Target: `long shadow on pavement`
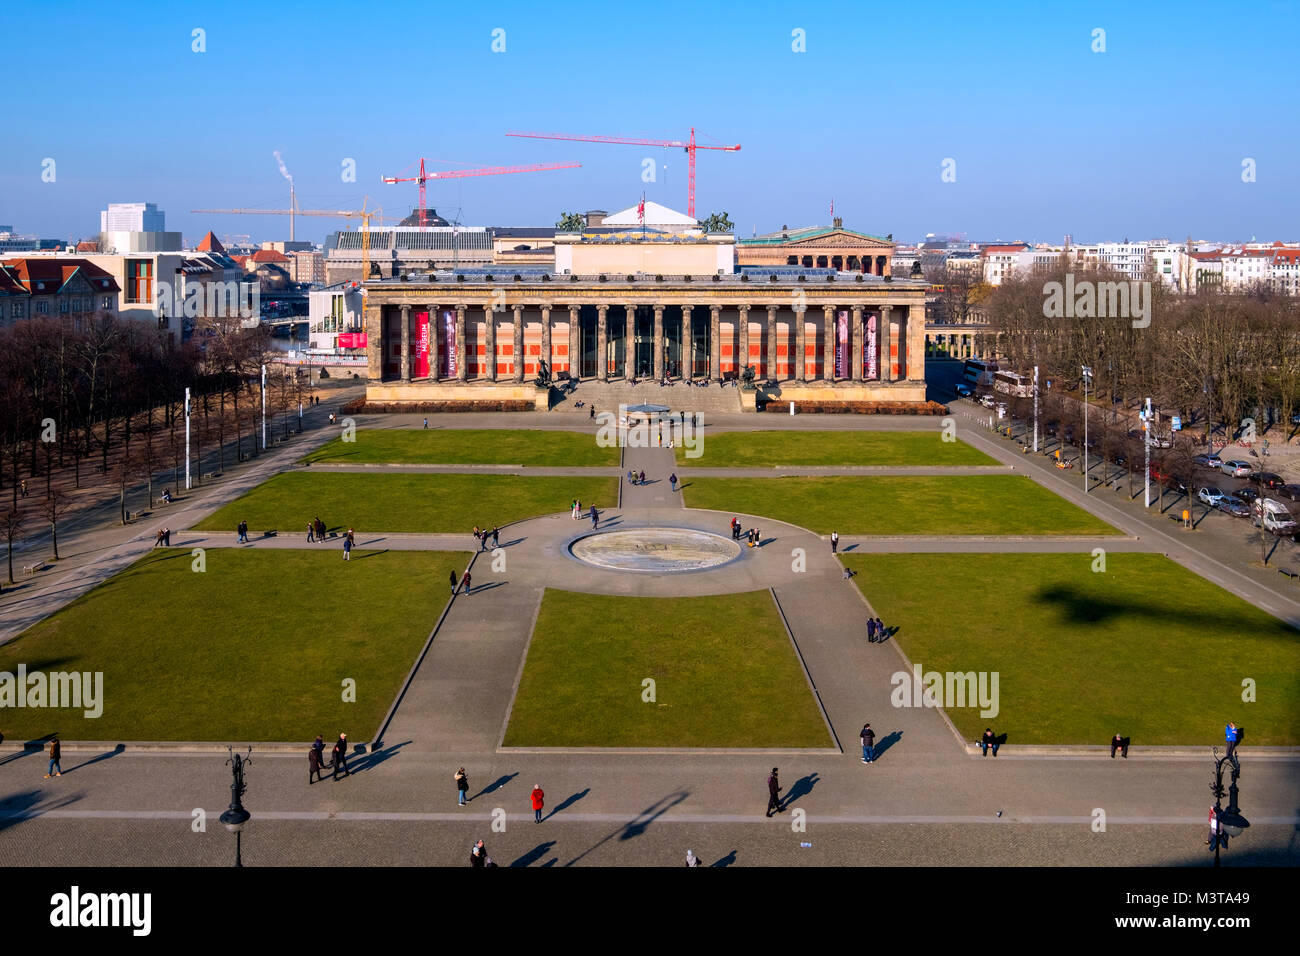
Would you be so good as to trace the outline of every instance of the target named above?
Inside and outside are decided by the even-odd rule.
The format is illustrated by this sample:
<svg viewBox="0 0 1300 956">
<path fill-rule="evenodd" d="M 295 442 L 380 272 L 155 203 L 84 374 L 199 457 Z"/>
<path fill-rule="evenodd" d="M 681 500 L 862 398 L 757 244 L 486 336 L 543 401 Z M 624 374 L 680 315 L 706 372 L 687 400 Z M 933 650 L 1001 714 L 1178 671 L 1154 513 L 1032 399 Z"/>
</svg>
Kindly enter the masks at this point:
<svg viewBox="0 0 1300 956">
<path fill-rule="evenodd" d="M 500 776 L 498 779 L 489 784 L 472 797 L 466 798 L 469 800 L 477 799 L 478 797 L 493 793 L 505 786 L 509 782 L 519 775 L 519 772 L 509 774 Z"/>
<path fill-rule="evenodd" d="M 732 851 L 711 865 L 711 868 L 724 868 L 732 865 L 736 863 L 737 855 L 737 850 Z"/>
<path fill-rule="evenodd" d="M 642 834 L 653 821 L 673 807 L 683 802 L 689 796 L 689 792 L 679 789 L 655 802 L 640 813 L 632 820 L 607 835 L 564 865 L 571 866 L 602 845 L 617 836 L 619 840 L 632 839 Z"/>
<path fill-rule="evenodd" d="M 76 802 L 81 798 L 79 794 L 72 794 L 59 797 L 47 803 L 42 804 L 43 794 L 37 790 L 28 790 L 0 799 L 0 832 L 27 820 L 29 814 L 33 815 L 67 806 Z"/>
<path fill-rule="evenodd" d="M 511 867 L 526 867 L 539 860 L 546 855 L 555 844 L 556 841 L 548 841 L 541 844 L 517 858 L 517 859 L 508 865 Z"/>
<path fill-rule="evenodd" d="M 789 788 L 781 804 L 782 811 L 789 808 L 796 800 L 810 793 L 820 780 L 819 775 L 815 772 L 799 779 Z"/>
<path fill-rule="evenodd" d="M 582 791 L 573 794 L 557 805 L 542 819 L 549 819 L 576 803 L 590 793 L 590 788 L 587 788 Z"/>
<path fill-rule="evenodd" d="M 125 751 L 125 746 L 119 743 L 112 749 L 104 753 L 69 768 L 62 772 L 66 775 L 83 768 L 109 759 Z"/>
<path fill-rule="evenodd" d="M 388 745 L 380 741 L 377 748 L 363 755 L 355 761 L 352 767 L 354 773 L 369 770 L 397 755 L 400 748 L 408 745 L 413 742 L 409 740 L 396 744 Z"/>
<path fill-rule="evenodd" d="M 876 745 L 873 755 L 873 760 L 879 760 L 884 753 L 901 740 L 904 732 L 898 731 L 894 731 L 882 738 Z"/>
</svg>

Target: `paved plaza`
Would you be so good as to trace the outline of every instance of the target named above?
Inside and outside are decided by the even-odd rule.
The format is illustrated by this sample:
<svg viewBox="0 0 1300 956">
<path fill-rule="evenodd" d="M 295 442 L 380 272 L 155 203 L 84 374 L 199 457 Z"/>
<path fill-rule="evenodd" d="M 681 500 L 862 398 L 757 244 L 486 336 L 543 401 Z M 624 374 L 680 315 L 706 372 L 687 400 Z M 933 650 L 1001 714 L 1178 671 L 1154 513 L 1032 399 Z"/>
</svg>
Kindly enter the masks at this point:
<svg viewBox="0 0 1300 956">
<path fill-rule="evenodd" d="M 246 865 L 404 864 L 463 865 L 476 838 L 501 865 L 679 865 L 689 847 L 708 865 L 1152 865 L 1209 863 L 1203 844 L 1217 715 L 1208 715 L 1205 747 L 1135 750 L 1128 760 L 1111 760 L 1104 747 L 1007 747 L 997 758 L 982 758 L 937 709 L 892 706 L 890 676 L 909 665 L 895 641 L 868 645 L 862 626 L 871 609 L 822 536 L 754 514 L 738 514 L 743 527 L 761 529 L 763 543 L 716 567 L 674 574 L 614 570 L 578 561 L 568 546 L 591 531 L 591 522 L 560 511 L 500 528 L 501 562 L 485 551 L 471 560 L 474 588 L 452 599 L 384 727 L 320 728 L 328 740 L 342 728 L 359 747 L 350 777 L 306 785 L 306 741 L 254 746 L 245 804 L 254 816 L 243 843 Z M 663 598 L 767 591 L 780 612 L 835 746 L 808 750 L 628 750 L 503 748 L 502 740 L 544 589 Z M 232 840 L 215 821 L 230 794 L 224 747 L 65 745 L 62 778 L 42 780 L 45 758 L 6 739 L 0 752 L 0 865 L 213 865 L 229 862 Z M 1119 536 L 951 538 L 840 536 L 842 553 L 927 552 L 1088 553 L 1093 547 L 1162 554 L 1293 624 L 1300 623 L 1300 605 L 1261 575 L 1251 575 L 1108 500 L 1059 486 L 1046 463 L 1019 456 L 964 415 L 962 437 L 1000 464 L 978 467 L 727 469 L 676 465 L 668 448 L 627 448 L 619 469 L 312 464 L 311 469 L 620 476 L 620 501 L 600 514 L 600 529 L 682 528 L 730 538 L 731 514 L 685 508 L 667 478 L 789 475 L 1022 473 L 1121 530 Z M 184 530 L 273 475 L 335 435 L 315 420 L 300 441 L 228 472 L 227 477 L 134 526 L 80 528 L 60 543 L 66 559 L 25 588 L 0 597 L 0 641 L 53 612 L 147 552 L 162 521 L 172 527 L 175 548 L 304 548 L 303 535 L 286 533 L 237 545 L 235 533 Z M 1233 862 L 1300 863 L 1300 763 L 1291 749 L 1242 747 L 1243 807 L 1253 826 L 1228 852 Z M 736 414 L 709 428 L 936 429 L 939 420 L 828 417 L 816 421 Z M 357 527 L 358 549 L 474 551 L 466 534 L 397 534 Z M 596 429 L 576 414 L 530 417 L 466 414 L 432 417 L 435 427 Z M 766 774 L 779 765 L 786 812 L 766 819 Z M 861 764 L 858 732 L 866 720 L 877 729 L 877 762 Z M 420 427 L 420 416 L 359 417 L 358 427 Z M 534 824 L 527 794 L 539 782 L 548 795 L 545 822 Z M 470 777 L 470 804 L 458 808 L 452 774 L 463 765 Z M 193 832 L 195 808 L 208 813 L 207 832 Z M 643 470 L 648 484 L 631 485 L 621 476 Z"/>
</svg>

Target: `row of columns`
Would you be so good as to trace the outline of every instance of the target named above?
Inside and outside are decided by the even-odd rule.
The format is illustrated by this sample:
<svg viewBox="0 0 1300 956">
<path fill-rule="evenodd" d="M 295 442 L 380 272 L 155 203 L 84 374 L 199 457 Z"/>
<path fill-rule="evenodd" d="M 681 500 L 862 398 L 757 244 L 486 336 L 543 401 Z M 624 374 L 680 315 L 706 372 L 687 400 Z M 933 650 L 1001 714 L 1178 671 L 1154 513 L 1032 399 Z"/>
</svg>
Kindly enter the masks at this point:
<svg viewBox="0 0 1300 956">
<path fill-rule="evenodd" d="M 880 362 L 877 378 L 881 381 L 895 380 L 892 367 L 892 305 L 882 305 L 878 334 Z M 851 369 L 849 378 L 855 382 L 864 380 L 862 306 L 852 306 L 850 326 Z M 597 381 L 607 381 L 608 326 L 607 305 L 597 307 Z M 524 382 L 524 345 L 523 306 L 514 306 L 513 315 L 514 382 Z M 721 306 L 710 306 L 710 379 L 720 380 Z M 653 348 L 655 380 L 663 379 L 664 305 L 653 305 Z M 824 341 L 823 368 L 833 374 L 837 306 L 824 305 Z M 467 382 L 468 363 L 465 359 L 465 322 L 467 306 L 456 306 L 455 338 L 457 351 L 457 381 Z M 411 306 L 401 304 L 401 381 L 411 381 L 410 357 L 411 353 L 410 318 Z M 777 365 L 777 317 L 781 306 L 767 305 L 768 375 L 774 376 Z M 796 359 L 792 361 L 794 381 L 806 381 L 806 321 L 796 321 Z M 485 307 L 486 321 L 485 340 L 488 380 L 496 381 L 496 331 L 490 307 Z M 738 307 L 739 367 L 749 363 L 749 305 L 741 303 Z M 580 351 L 580 306 L 569 305 L 569 356 L 573 362 Z M 542 306 L 542 351 L 549 363 L 552 353 L 551 306 Z M 682 307 L 682 339 L 693 352 L 693 309 Z M 634 350 L 634 321 L 625 322 L 625 361 L 631 363 Z M 429 360 L 431 369 L 439 368 L 439 338 L 434 327 L 430 333 Z M 903 321 L 901 359 L 903 378 L 907 377 L 907 317 Z M 626 314 L 633 317 L 637 307 L 629 303 Z"/>
</svg>

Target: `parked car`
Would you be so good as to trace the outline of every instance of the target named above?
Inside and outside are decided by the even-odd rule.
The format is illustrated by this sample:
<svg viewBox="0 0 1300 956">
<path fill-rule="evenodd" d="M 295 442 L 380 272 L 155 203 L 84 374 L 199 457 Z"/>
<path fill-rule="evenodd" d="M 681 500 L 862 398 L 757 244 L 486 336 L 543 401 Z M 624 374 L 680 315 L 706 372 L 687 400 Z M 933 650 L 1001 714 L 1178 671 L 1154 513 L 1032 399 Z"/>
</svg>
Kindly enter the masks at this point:
<svg viewBox="0 0 1300 956">
<path fill-rule="evenodd" d="M 964 383 L 959 382 L 954 385 L 954 393 L 959 397 L 970 398 L 973 393 L 970 387 Z"/>
<path fill-rule="evenodd" d="M 1240 478 L 1250 476 L 1252 469 L 1250 463 L 1242 460 L 1224 460 L 1220 467 L 1221 472 L 1227 476 Z"/>
<path fill-rule="evenodd" d="M 1288 483 L 1274 490 L 1279 497 L 1285 497 L 1292 501 L 1300 501 L 1300 484 Z"/>
<path fill-rule="evenodd" d="M 1171 475 L 1165 484 L 1166 490 L 1177 493 L 1183 494 L 1187 493 L 1187 486 L 1185 482 Z"/>
<path fill-rule="evenodd" d="M 1217 507 L 1224 512 L 1236 517 L 1249 517 L 1251 513 L 1250 507 L 1242 500 L 1234 495 L 1225 495 L 1219 499 Z"/>
<path fill-rule="evenodd" d="M 995 404 L 994 398 L 990 394 L 986 394 L 979 397 L 979 404 L 987 408 L 993 408 Z"/>
<path fill-rule="evenodd" d="M 1223 491 L 1216 487 L 1202 487 L 1197 494 L 1198 499 L 1204 503 L 1212 507 L 1217 507 L 1219 502 L 1225 495 Z"/>
<path fill-rule="evenodd" d="M 1230 494 L 1252 505 L 1261 498 L 1260 492 L 1253 488 L 1247 486 L 1235 490 Z"/>
<path fill-rule="evenodd" d="M 1250 481 L 1266 489 L 1276 489 L 1285 484 L 1284 479 L 1279 475 L 1269 472 L 1258 472 L 1250 476 Z"/>
<path fill-rule="evenodd" d="M 1218 455 L 1201 453 L 1193 456 L 1193 462 L 1199 466 L 1217 469 L 1221 466 L 1221 460 Z"/>
</svg>

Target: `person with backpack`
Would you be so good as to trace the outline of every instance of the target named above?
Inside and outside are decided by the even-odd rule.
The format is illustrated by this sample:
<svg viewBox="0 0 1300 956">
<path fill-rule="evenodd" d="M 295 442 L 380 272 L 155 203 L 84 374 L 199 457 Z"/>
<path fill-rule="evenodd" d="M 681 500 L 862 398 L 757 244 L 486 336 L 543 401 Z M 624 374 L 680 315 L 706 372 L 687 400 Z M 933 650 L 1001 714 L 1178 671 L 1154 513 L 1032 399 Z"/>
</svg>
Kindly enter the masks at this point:
<svg viewBox="0 0 1300 956">
<path fill-rule="evenodd" d="M 311 785 L 317 780 L 323 780 L 322 773 L 321 752 L 314 746 L 309 749 L 309 785 Z"/>
<path fill-rule="evenodd" d="M 678 480 L 675 472 L 670 475 L 670 485 L 672 492 L 676 493 L 677 482 Z"/>
<path fill-rule="evenodd" d="M 873 762 L 874 756 L 874 744 L 875 734 L 869 723 L 866 723 L 860 734 L 863 754 L 862 761 L 865 765 Z"/>
<path fill-rule="evenodd" d="M 458 806 L 465 806 L 467 801 L 467 793 L 469 788 L 467 774 L 465 768 L 461 766 L 455 774 L 454 777 L 458 793 Z"/>
</svg>

